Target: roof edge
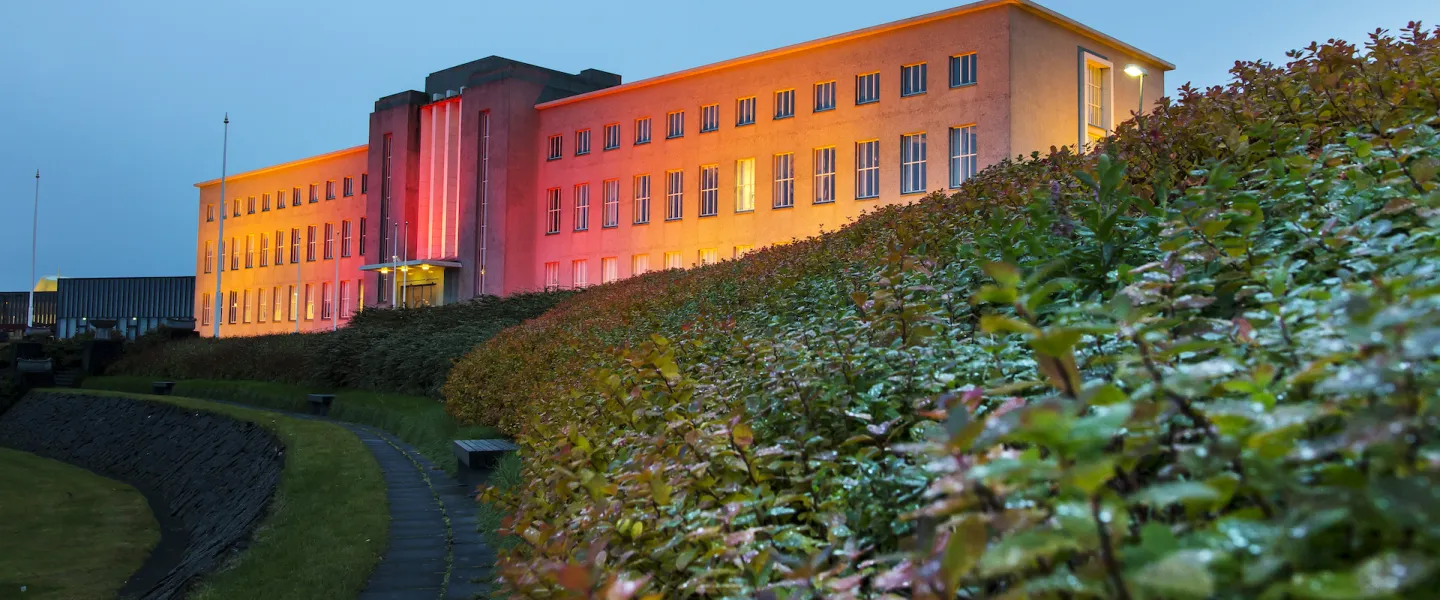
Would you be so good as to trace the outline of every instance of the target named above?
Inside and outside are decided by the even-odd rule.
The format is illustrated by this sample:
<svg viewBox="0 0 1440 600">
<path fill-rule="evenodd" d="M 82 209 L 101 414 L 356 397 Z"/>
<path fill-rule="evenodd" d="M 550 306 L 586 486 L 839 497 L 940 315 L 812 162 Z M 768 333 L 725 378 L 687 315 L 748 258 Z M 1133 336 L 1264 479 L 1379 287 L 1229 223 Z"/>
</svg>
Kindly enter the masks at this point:
<svg viewBox="0 0 1440 600">
<path fill-rule="evenodd" d="M 239 179 L 255 176 L 288 168 L 368 150 L 368 144 L 364 144 L 318 155 L 315 155 L 231 175 L 227 175 L 223 179 L 228 182 Z M 193 184 L 196 189 L 220 184 L 221 179 L 213 179 Z"/>
</svg>

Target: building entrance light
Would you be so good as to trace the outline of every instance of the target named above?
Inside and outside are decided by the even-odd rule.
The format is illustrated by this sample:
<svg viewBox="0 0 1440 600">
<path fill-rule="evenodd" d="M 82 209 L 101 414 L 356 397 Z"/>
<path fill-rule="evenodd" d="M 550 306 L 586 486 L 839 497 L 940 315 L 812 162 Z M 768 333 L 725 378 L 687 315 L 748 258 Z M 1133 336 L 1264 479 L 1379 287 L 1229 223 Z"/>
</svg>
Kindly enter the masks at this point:
<svg viewBox="0 0 1440 600">
<path fill-rule="evenodd" d="M 427 264 L 421 264 L 420 267 L 422 271 L 426 271 L 430 270 L 431 266 Z"/>
</svg>

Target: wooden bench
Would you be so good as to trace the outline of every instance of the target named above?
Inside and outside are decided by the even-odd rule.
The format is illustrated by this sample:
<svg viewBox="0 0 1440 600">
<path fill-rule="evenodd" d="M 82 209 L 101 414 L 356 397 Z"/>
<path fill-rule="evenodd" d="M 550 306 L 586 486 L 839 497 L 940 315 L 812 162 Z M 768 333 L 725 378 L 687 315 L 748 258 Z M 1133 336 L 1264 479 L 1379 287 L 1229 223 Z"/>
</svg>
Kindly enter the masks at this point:
<svg viewBox="0 0 1440 600">
<path fill-rule="evenodd" d="M 335 398 L 335 394 L 308 394 L 307 397 L 311 410 L 311 414 L 322 416 L 327 416 L 330 408 Z"/>
<path fill-rule="evenodd" d="M 515 444 L 502 439 L 485 439 L 483 440 L 454 440 L 453 450 L 462 469 L 477 471 L 493 469 L 503 454 L 516 451 L 520 448 Z"/>
<path fill-rule="evenodd" d="M 168 381 L 154 381 L 152 384 L 152 393 L 155 395 L 169 395 L 173 392 L 174 382 Z"/>
</svg>

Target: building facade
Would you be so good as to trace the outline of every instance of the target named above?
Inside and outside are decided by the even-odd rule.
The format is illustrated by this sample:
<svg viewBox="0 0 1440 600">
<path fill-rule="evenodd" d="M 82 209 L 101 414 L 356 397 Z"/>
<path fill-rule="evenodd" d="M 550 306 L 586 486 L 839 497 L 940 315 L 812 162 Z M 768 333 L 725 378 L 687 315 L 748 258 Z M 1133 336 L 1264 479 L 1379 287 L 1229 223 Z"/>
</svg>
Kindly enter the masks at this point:
<svg viewBox="0 0 1440 600">
<path fill-rule="evenodd" d="M 1168 63 L 1026 0 L 986 1 L 631 83 L 593 68 L 572 75 L 493 56 L 429 75 L 424 90 L 395 94 L 375 102 L 368 145 L 229 177 L 225 202 L 216 181 L 202 183 L 196 302 L 205 335 L 219 305 L 222 327 L 241 335 L 337 327 L 362 306 L 444 304 L 482 295 L 604 283 L 662 268 L 686 268 L 732 258 L 756 248 L 839 228 L 869 210 L 958 186 L 984 167 L 1015 155 L 1092 142 L 1163 93 Z M 316 240 L 346 240 L 352 252 L 312 251 Z M 326 193 L 349 178 L 359 182 L 355 196 Z M 289 208 L 266 210 L 266 200 L 292 193 Z M 224 267 L 222 290 L 215 296 L 214 270 Z M 269 247 L 269 266 L 250 255 Z M 218 219 L 227 217 L 224 240 L 218 235 Z M 276 236 L 287 239 L 285 250 L 275 248 Z M 293 189 L 307 197 L 296 206 Z"/>
</svg>

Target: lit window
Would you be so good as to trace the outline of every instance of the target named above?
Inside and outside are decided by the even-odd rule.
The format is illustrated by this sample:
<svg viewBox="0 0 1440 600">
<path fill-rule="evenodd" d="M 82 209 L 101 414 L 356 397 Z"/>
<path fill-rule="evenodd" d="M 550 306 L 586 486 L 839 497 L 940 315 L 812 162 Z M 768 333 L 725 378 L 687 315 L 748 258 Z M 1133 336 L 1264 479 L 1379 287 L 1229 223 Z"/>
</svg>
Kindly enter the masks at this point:
<svg viewBox="0 0 1440 600">
<path fill-rule="evenodd" d="M 700 177 L 700 206 L 699 217 L 714 216 L 718 214 L 718 165 L 701 166 Z"/>
<path fill-rule="evenodd" d="M 555 290 L 559 289 L 559 262 L 548 262 L 544 264 L 545 290 Z"/>
<path fill-rule="evenodd" d="M 326 200 L 332 200 L 336 198 L 335 184 L 335 180 L 327 180 L 325 183 L 325 196 Z"/>
<path fill-rule="evenodd" d="M 739 126 L 754 124 L 756 119 L 756 98 L 752 96 L 752 97 L 737 99 L 737 110 L 736 125 Z"/>
<path fill-rule="evenodd" d="M 314 262 L 316 258 L 317 227 L 312 225 L 307 227 L 307 243 L 306 262 Z"/>
<path fill-rule="evenodd" d="M 589 187 L 588 183 L 574 185 L 574 231 L 583 231 L 588 230 L 589 214 L 590 205 L 589 200 Z"/>
<path fill-rule="evenodd" d="M 737 259 L 740 258 L 749 253 L 753 250 L 753 245 L 735 245 L 734 250 L 733 257 Z"/>
<path fill-rule="evenodd" d="M 575 153 L 577 156 L 589 154 L 590 152 L 590 144 L 591 130 L 587 129 L 576 131 L 576 146 Z"/>
<path fill-rule="evenodd" d="M 648 117 L 636 119 L 635 124 L 635 145 L 645 144 L 651 142 L 651 119 Z"/>
<path fill-rule="evenodd" d="M 266 212 L 270 211 L 271 207 L 271 197 L 269 193 L 264 193 L 261 197 L 261 212 Z"/>
<path fill-rule="evenodd" d="M 665 264 L 665 269 L 684 269 L 682 253 L 678 252 L 666 252 L 664 256 Z"/>
<path fill-rule="evenodd" d="M 351 257 L 351 243 L 352 229 L 350 220 L 345 220 L 341 222 L 341 246 L 340 253 L 341 257 Z"/>
<path fill-rule="evenodd" d="M 638 254 L 632 256 L 632 276 L 636 276 L 644 274 L 649 271 L 649 254 Z"/>
<path fill-rule="evenodd" d="M 617 123 L 605 125 L 604 130 L 604 150 L 611 150 L 618 149 L 620 145 L 620 125 Z"/>
<path fill-rule="evenodd" d="M 270 239 L 268 233 L 260 233 L 259 260 L 259 267 L 267 267 L 269 263 L 269 243 Z"/>
<path fill-rule="evenodd" d="M 546 234 L 556 234 L 560 232 L 561 210 L 561 190 L 558 188 L 552 188 L 547 191 L 547 207 Z"/>
<path fill-rule="evenodd" d="M 634 224 L 647 224 L 650 220 L 650 212 L 651 186 L 650 175 L 646 174 L 644 175 L 639 175 L 634 178 L 633 200 Z"/>
<path fill-rule="evenodd" d="M 718 249 L 708 248 L 708 249 L 699 249 L 699 264 L 702 266 L 712 265 L 718 263 Z"/>
<path fill-rule="evenodd" d="M 559 135 L 553 135 L 549 137 L 547 160 L 557 160 L 563 157 L 563 136 Z"/>
<path fill-rule="evenodd" d="M 1110 99 L 1112 70 L 1109 62 L 1090 54 L 1086 53 L 1084 57 L 1083 89 L 1084 103 L 1081 116 L 1082 125 L 1080 143 L 1087 146 L 1104 138 L 1110 132 L 1112 121 Z"/>
<path fill-rule="evenodd" d="M 701 133 L 715 131 L 719 129 L 720 116 L 719 115 L 719 104 L 706 105 L 701 107 L 702 114 L 702 118 L 700 130 Z"/>
<path fill-rule="evenodd" d="M 603 204 L 602 211 L 602 227 L 607 228 L 613 228 L 618 226 L 619 210 L 619 181 L 614 179 L 606 180 L 602 183 Z"/>
<path fill-rule="evenodd" d="M 614 282 L 618 280 L 618 270 L 617 259 L 614 257 L 605 257 L 601 259 L 602 278 L 601 283 L 605 284 Z"/>
<path fill-rule="evenodd" d="M 774 119 L 782 119 L 794 116 L 795 102 L 795 90 L 792 89 L 775 92 L 775 104 Z"/>
<path fill-rule="evenodd" d="M 342 179 L 342 192 L 344 197 L 352 197 L 354 194 L 354 182 L 353 177 L 347 176 Z"/>
<path fill-rule="evenodd" d="M 788 208 L 794 205 L 795 182 L 794 177 L 794 153 L 784 153 L 775 155 L 773 162 L 774 184 L 772 208 Z"/>
<path fill-rule="evenodd" d="M 958 187 L 971 178 L 978 172 L 978 156 L 976 127 L 972 125 L 961 127 L 950 127 L 950 187 L 954 188 Z"/>
<path fill-rule="evenodd" d="M 922 193 L 926 191 L 926 157 L 927 153 L 925 132 L 901 136 L 901 193 Z"/>
<path fill-rule="evenodd" d="M 205 243 L 203 269 L 203 273 L 208 274 L 213 272 L 212 266 L 214 257 L 214 250 L 212 242 L 207 240 Z"/>
<path fill-rule="evenodd" d="M 212 311 L 212 299 L 209 293 L 203 293 L 202 296 L 201 319 L 201 326 L 207 326 L 211 325 Z"/>
<path fill-rule="evenodd" d="M 667 171 L 667 192 L 666 220 L 680 220 L 683 216 L 683 171 Z"/>
<path fill-rule="evenodd" d="M 572 263 L 572 287 L 577 288 L 583 288 L 588 286 L 588 262 L 585 260 L 574 260 Z"/>
<path fill-rule="evenodd" d="M 877 72 L 856 76 L 856 105 L 878 102 L 880 99 L 880 73 Z"/>
<path fill-rule="evenodd" d="M 667 139 L 683 137 L 684 133 L 684 111 L 675 111 L 667 114 Z"/>
<path fill-rule="evenodd" d="M 247 198 L 247 214 L 256 214 L 256 197 L 252 196 Z"/>
<path fill-rule="evenodd" d="M 814 87 L 814 112 L 819 112 L 833 110 L 836 106 L 836 81 L 829 81 L 831 82 L 817 83 Z"/>
<path fill-rule="evenodd" d="M 818 204 L 833 202 L 836 198 L 836 150 L 833 146 L 814 149 L 814 185 L 815 195 L 814 202 Z"/>
<path fill-rule="evenodd" d="M 298 292 L 295 285 L 288 285 L 287 302 L 288 306 L 289 320 L 293 322 L 298 320 L 299 312 L 299 299 Z"/>
<path fill-rule="evenodd" d="M 306 283 L 304 287 L 305 319 L 308 320 L 313 320 L 315 316 L 314 301 L 312 290 L 312 284 Z"/>
<path fill-rule="evenodd" d="M 857 142 L 856 147 L 856 199 L 874 198 L 879 196 L 879 179 L 880 173 L 879 140 Z"/>
<path fill-rule="evenodd" d="M 324 223 L 323 255 L 324 260 L 330 260 L 334 258 L 334 227 L 333 223 Z"/>
<path fill-rule="evenodd" d="M 927 92 L 927 63 L 918 63 L 920 64 L 902 66 L 901 77 L 901 96 L 909 96 L 923 94 Z"/>
<path fill-rule="evenodd" d="M 753 157 L 736 160 L 736 212 L 749 212 L 754 210 L 755 202 L 754 184 L 755 176 L 755 162 Z"/>
<path fill-rule="evenodd" d="M 950 57 L 950 66 L 949 83 L 951 88 L 972 85 L 978 81 L 977 64 L 977 53 L 969 53 Z"/>
</svg>

